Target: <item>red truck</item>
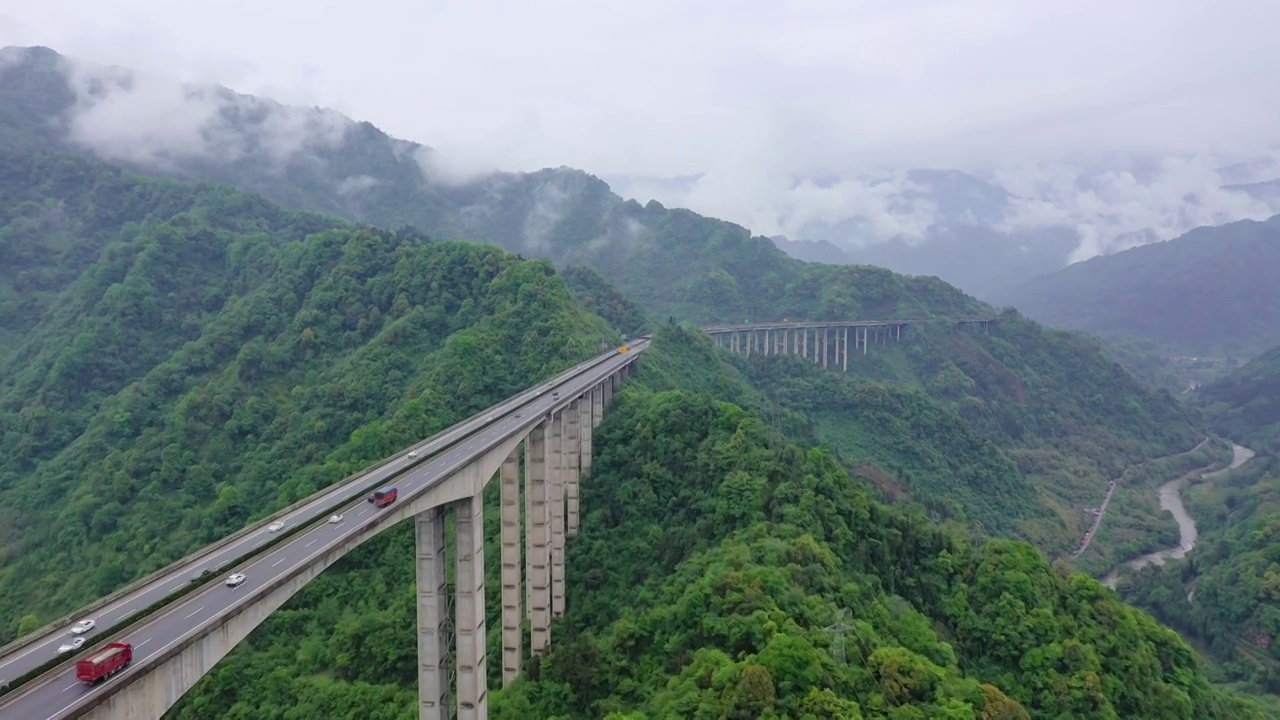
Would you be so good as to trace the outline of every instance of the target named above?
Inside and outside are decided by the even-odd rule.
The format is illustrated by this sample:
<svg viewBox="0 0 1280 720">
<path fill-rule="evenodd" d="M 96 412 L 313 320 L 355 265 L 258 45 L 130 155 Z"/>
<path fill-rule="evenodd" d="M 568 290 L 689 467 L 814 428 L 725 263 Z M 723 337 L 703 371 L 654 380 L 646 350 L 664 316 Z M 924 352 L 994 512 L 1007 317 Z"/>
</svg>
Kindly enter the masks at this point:
<svg viewBox="0 0 1280 720">
<path fill-rule="evenodd" d="M 397 499 L 398 492 L 396 487 L 378 489 L 367 499 L 374 503 L 376 507 L 381 508 L 388 506 Z"/>
<path fill-rule="evenodd" d="M 94 684 L 128 667 L 133 658 L 133 648 L 131 644 L 123 642 L 112 642 L 94 654 L 77 662 L 76 671 L 78 680 L 91 684 Z"/>
</svg>

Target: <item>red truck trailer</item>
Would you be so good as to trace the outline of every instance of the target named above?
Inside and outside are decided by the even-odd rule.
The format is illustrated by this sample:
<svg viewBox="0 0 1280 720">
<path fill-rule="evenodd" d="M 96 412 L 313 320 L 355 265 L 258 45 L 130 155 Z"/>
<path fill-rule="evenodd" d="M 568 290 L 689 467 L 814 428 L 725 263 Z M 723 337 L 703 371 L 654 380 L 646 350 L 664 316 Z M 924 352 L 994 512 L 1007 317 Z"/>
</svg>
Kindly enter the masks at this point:
<svg viewBox="0 0 1280 720">
<path fill-rule="evenodd" d="M 94 684 L 124 669 L 130 664 L 133 657 L 133 648 L 131 644 L 123 642 L 112 642 L 89 657 L 79 660 L 76 665 L 77 679 L 90 684 Z"/>
<path fill-rule="evenodd" d="M 398 492 L 396 487 L 380 488 L 372 494 L 368 499 L 369 502 L 373 502 L 377 508 L 382 508 L 387 506 L 397 500 Z"/>
</svg>

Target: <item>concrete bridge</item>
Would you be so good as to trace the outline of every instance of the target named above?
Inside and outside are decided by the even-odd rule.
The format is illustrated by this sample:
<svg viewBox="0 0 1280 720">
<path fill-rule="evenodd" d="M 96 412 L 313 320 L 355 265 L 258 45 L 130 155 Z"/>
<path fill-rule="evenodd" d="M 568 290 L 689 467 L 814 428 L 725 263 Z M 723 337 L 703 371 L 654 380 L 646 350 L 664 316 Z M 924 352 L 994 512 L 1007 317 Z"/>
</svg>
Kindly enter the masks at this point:
<svg viewBox="0 0 1280 720">
<path fill-rule="evenodd" d="M 704 329 L 717 344 L 735 353 L 747 355 L 797 355 L 828 367 L 840 367 L 844 372 L 848 370 L 849 344 L 852 335 L 854 353 L 867 354 L 870 345 L 901 341 L 903 328 L 935 321 L 923 319 L 902 319 L 897 320 L 825 321 L 777 322 L 711 326 Z M 954 326 L 973 324 L 987 332 L 991 324 L 999 322 L 996 318 L 977 317 L 943 319 Z"/>
<path fill-rule="evenodd" d="M 116 593 L 70 617 L 104 618 L 82 649 L 0 698 L 0 720 L 59 720 L 66 717 L 100 720 L 157 720 L 257 626 L 319 574 L 363 542 L 412 517 L 415 526 L 418 600 L 419 717 L 432 720 L 454 717 L 479 720 L 487 717 L 487 681 L 483 491 L 491 478 L 500 477 L 502 645 L 502 683 L 517 678 L 524 659 L 522 624 L 529 620 L 529 653 L 542 654 L 551 646 L 550 621 L 565 611 L 565 541 L 578 533 L 578 482 L 592 467 L 592 433 L 649 341 L 646 337 L 573 368 L 331 488 L 325 490 Z M 68 635 L 68 617 L 0 650 L 0 671 L 36 673 Z M 133 644 L 132 665 L 94 686 L 78 681 L 71 658 L 84 659 L 116 639 Z M 368 492 L 395 485 L 399 497 L 383 509 L 363 501 Z M 127 618 L 189 585 L 195 588 L 132 623 Z M 456 571 L 452 602 L 445 589 L 446 563 L 452 561 Z M 445 513 L 454 516 L 454 547 L 446 543 Z M 226 582 L 231 569 L 245 578 L 234 587 Z"/>
</svg>

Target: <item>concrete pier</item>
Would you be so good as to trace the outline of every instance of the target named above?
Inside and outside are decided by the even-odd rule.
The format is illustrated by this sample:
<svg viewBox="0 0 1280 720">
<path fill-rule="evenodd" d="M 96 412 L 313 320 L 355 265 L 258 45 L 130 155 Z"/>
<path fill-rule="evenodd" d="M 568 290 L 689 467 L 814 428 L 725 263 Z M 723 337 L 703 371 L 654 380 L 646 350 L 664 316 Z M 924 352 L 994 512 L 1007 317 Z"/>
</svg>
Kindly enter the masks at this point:
<svg viewBox="0 0 1280 720">
<path fill-rule="evenodd" d="M 545 456 L 549 422 L 543 421 L 531 431 L 526 443 L 526 492 L 529 498 L 530 515 L 526 523 L 526 549 L 528 582 L 528 602 L 531 624 L 530 649 L 533 654 L 545 653 L 550 643 L 549 629 L 551 613 L 550 535 Z"/>
<path fill-rule="evenodd" d="M 565 434 L 562 454 L 566 509 L 565 514 L 565 534 L 566 540 L 576 537 L 578 533 L 579 517 L 579 492 L 581 453 L 581 441 L 580 418 L 582 405 L 580 401 L 573 401 L 565 414 Z"/>
<path fill-rule="evenodd" d="M 449 720 L 451 716 L 450 692 L 445 641 L 445 624 L 448 614 L 446 589 L 444 507 L 435 507 L 415 516 L 415 529 L 417 565 L 417 598 L 419 679 L 419 717 L 423 720 Z"/>
<path fill-rule="evenodd" d="M 458 720 L 487 720 L 487 678 L 483 503 L 482 494 L 456 502 L 456 592 L 455 619 L 458 711 Z"/>
<path fill-rule="evenodd" d="M 500 473 L 501 551 L 502 651 L 502 678 L 504 687 L 510 684 L 520 673 L 522 657 L 522 626 L 521 595 L 522 591 L 521 538 L 521 515 L 519 473 L 517 453 L 513 451 L 503 463 Z"/>
<path fill-rule="evenodd" d="M 551 422 L 551 439 L 549 443 L 548 484 L 548 510 L 551 534 L 550 550 L 551 554 L 551 618 L 563 616 L 565 587 L 564 568 L 564 553 L 565 539 L 563 447 L 565 413 L 559 413 Z"/>
</svg>

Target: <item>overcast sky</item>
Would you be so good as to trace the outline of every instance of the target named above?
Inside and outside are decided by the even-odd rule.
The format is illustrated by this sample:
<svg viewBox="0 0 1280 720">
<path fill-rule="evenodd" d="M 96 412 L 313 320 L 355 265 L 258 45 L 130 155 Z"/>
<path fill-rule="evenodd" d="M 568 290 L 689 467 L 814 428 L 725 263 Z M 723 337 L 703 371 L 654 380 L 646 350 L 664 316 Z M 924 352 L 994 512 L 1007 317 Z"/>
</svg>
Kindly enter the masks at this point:
<svg viewBox="0 0 1280 720">
<path fill-rule="evenodd" d="M 0 45 L 45 45 L 77 59 L 131 67 L 187 80 L 212 82 L 290 103 L 331 107 L 400 137 L 433 146 L 463 173 L 480 169 L 528 170 L 569 164 L 603 176 L 708 173 L 694 189 L 674 197 L 640 184 L 630 191 L 739 222 L 762 234 L 793 233 L 810 221 L 836 222 L 854 212 L 874 219 L 875 233 L 854 242 L 917 236 L 935 220 L 935 207 L 898 202 L 905 180 L 874 186 L 855 177 L 887 166 L 999 170 L 993 176 L 1014 193 L 1030 193 L 1006 220 L 1031 226 L 1049 221 L 1074 224 L 1082 240 L 1078 258 L 1121 246 L 1124 237 L 1149 229 L 1167 239 L 1198 225 L 1269 216 L 1277 208 L 1217 189 L 1229 180 L 1217 170 L 1225 163 L 1266 158 L 1280 176 L 1280 65 L 1280 0 L 817 0 L 806 1 L 540 0 L 345 0 L 43 0 L 0 8 Z M 792 176 L 839 175 L 848 181 L 836 187 L 793 187 Z M 1156 156 L 1141 174 L 1112 154 Z M 137 119 L 119 118 L 141 133 L 149 113 L 137 103 Z"/>
<path fill-rule="evenodd" d="M 0 11 L 0 44 L 43 44 L 69 55 L 223 84 L 287 101 L 330 106 L 401 136 L 431 145 L 463 148 L 513 170 L 568 164 L 601 173 L 678 174 L 733 162 L 766 163 L 799 172 L 846 171 L 869 164 L 965 166 L 1115 149 L 1164 151 L 1245 150 L 1277 140 L 1280 56 L 1273 34 L 1280 25 L 1280 3 L 1273 0 L 829 0 L 802 2 L 564 0 L 559 2 L 236 0 L 46 0 Z"/>
</svg>

